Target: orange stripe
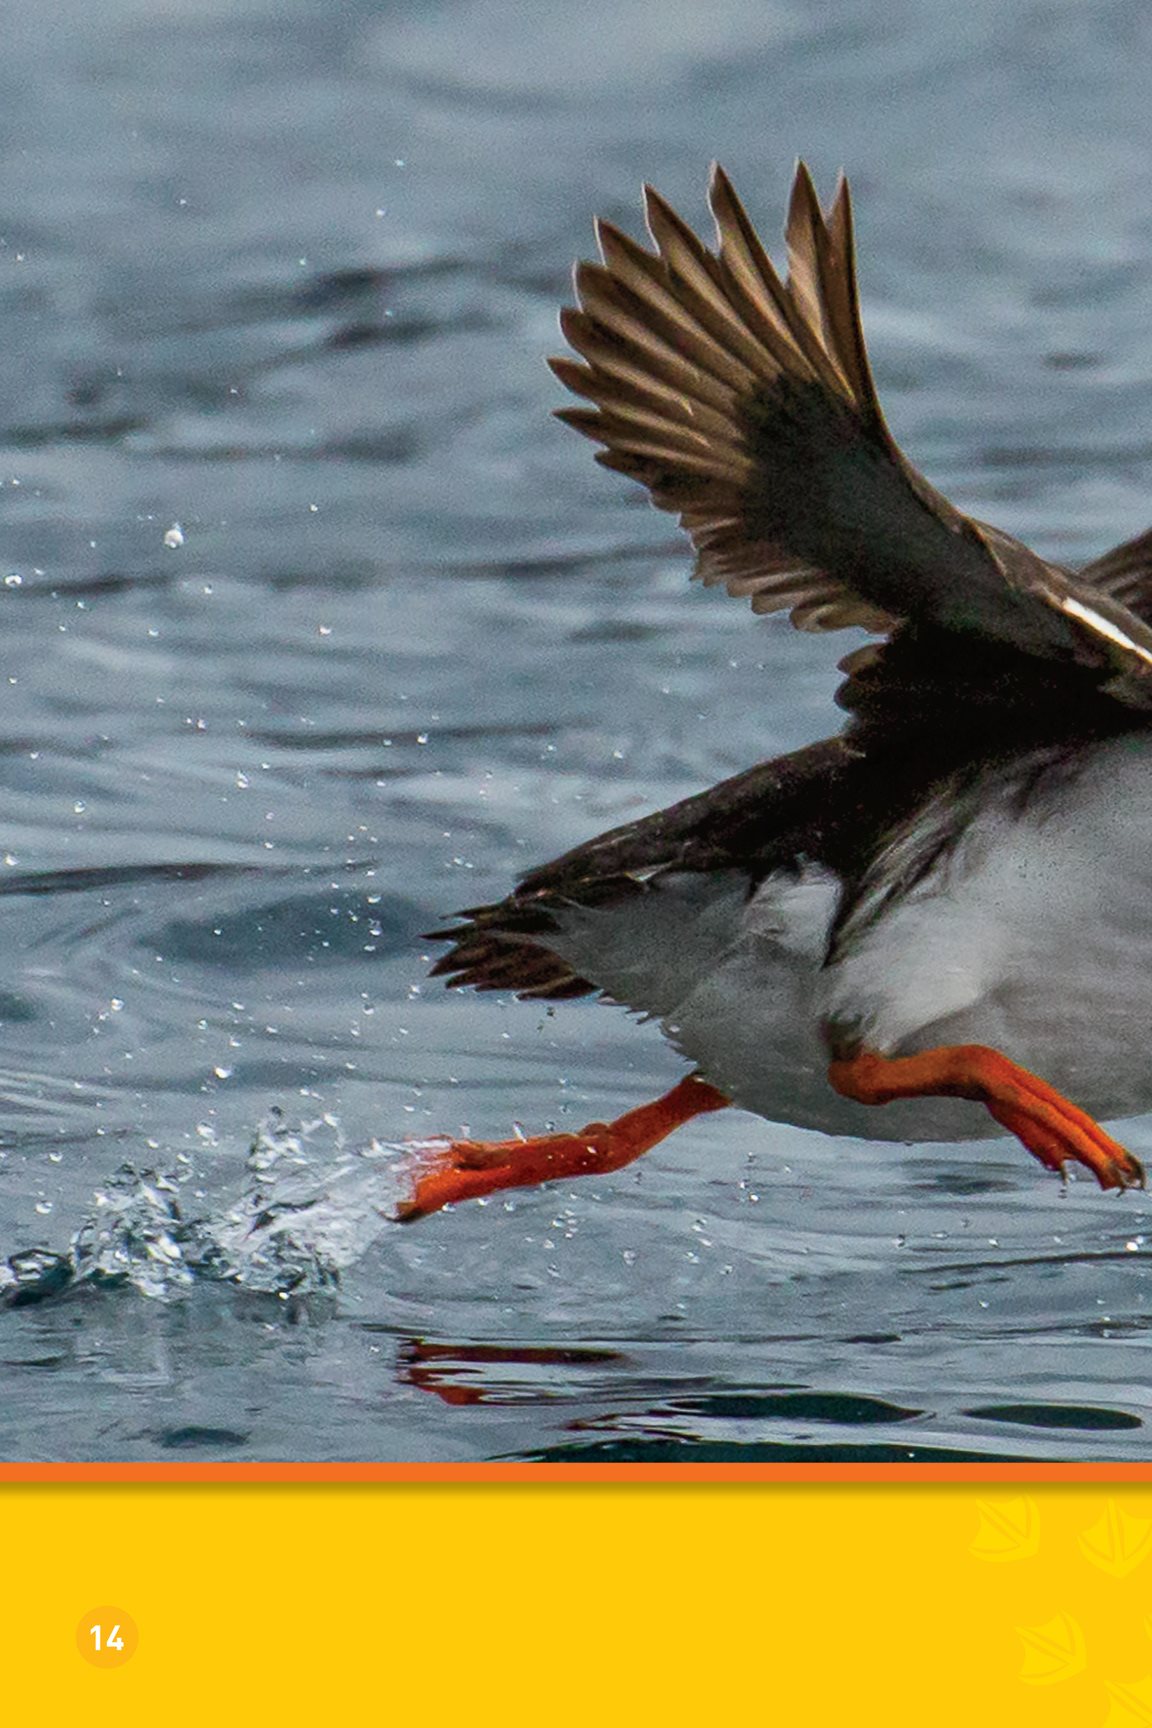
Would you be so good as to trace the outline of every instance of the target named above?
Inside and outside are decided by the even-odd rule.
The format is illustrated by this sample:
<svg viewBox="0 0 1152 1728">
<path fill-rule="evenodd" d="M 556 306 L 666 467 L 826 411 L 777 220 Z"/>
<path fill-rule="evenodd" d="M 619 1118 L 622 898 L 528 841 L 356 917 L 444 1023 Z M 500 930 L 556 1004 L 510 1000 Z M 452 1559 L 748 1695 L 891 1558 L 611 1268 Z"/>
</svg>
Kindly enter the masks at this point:
<svg viewBox="0 0 1152 1728">
<path fill-rule="evenodd" d="M 1152 1464 L 1116 1462 L 880 1463 L 847 1463 L 743 1464 L 737 1463 L 575 1464 L 494 1462 L 427 1464 L 245 1462 L 149 1463 L 0 1463 L 0 1485 L 7 1482 L 34 1483 L 100 1482 L 249 1484 L 294 1482 L 305 1483 L 610 1483 L 817 1483 L 828 1486 L 843 1482 L 915 1483 L 920 1482 L 1152 1482 Z"/>
</svg>

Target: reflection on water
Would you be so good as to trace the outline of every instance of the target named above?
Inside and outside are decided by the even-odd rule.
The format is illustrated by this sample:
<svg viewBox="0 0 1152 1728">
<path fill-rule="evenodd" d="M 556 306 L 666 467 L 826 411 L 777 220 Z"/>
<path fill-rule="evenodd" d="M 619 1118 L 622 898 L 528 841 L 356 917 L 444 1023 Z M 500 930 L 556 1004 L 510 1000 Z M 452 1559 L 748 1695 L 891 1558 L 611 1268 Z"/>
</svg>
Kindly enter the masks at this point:
<svg viewBox="0 0 1152 1728">
<path fill-rule="evenodd" d="M 634 227 L 642 176 L 698 216 L 709 156 L 722 158 L 773 236 L 795 154 L 856 181 L 867 323 L 891 421 L 932 477 L 978 514 L 1074 560 L 1145 526 L 1152 401 L 1149 16 L 1134 4 L 954 8 L 847 0 L 819 10 L 724 0 L 709 8 L 595 1 L 581 9 L 468 0 L 449 6 L 188 1 L 175 10 L 65 2 L 58 30 L 9 19 L 0 121 L 0 441 L 0 940 L 0 1455 L 8 1457 L 1145 1457 L 1150 1222 L 1145 1201 L 1049 1183 L 1012 1147 L 874 1148 L 730 1116 L 698 1123 L 625 1174 L 466 1208 L 399 1232 L 384 1217 L 396 1142 L 441 1130 L 492 1134 L 611 1115 L 667 1088 L 677 1064 L 649 1029 L 585 1002 L 558 1011 L 450 996 L 428 983 L 421 932 L 589 834 L 828 730 L 839 645 L 811 640 L 686 585 L 686 558 L 663 521 L 549 419 L 556 308 L 596 211 Z M 1145 1123 L 1124 1137 L 1147 1156 Z"/>
</svg>

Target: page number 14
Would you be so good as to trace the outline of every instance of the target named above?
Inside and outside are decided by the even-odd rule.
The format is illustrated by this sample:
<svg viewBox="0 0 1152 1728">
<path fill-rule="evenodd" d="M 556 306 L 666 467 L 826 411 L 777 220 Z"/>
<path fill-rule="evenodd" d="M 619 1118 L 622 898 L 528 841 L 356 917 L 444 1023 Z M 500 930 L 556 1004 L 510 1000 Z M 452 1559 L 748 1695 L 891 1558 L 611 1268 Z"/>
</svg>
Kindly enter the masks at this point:
<svg viewBox="0 0 1152 1728">
<path fill-rule="evenodd" d="M 121 1666 L 133 1656 L 139 1641 L 138 1629 L 132 1615 L 121 1606 L 102 1605 L 91 1609 L 80 1620 L 76 1629 L 76 1647 L 85 1661 L 98 1668 L 112 1668 Z"/>
</svg>

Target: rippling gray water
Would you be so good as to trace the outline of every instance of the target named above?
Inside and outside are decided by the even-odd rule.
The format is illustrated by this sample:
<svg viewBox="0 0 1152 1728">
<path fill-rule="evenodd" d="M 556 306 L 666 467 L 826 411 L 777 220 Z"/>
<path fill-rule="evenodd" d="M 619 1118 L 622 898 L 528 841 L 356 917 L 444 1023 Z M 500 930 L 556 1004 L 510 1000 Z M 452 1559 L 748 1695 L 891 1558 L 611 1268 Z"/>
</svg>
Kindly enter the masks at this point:
<svg viewBox="0 0 1152 1728">
<path fill-rule="evenodd" d="M 392 1177 L 386 1143 L 437 1130 L 495 1134 L 615 1113 L 668 1086 L 679 1068 L 653 1032 L 597 1005 L 534 1006 L 448 995 L 426 983 L 421 931 L 580 838 L 829 730 L 839 642 L 806 639 L 686 583 L 687 559 L 664 520 L 549 418 L 556 308 L 595 211 L 634 225 L 642 176 L 698 218 L 709 157 L 722 157 L 774 240 L 795 154 L 856 183 L 867 325 L 892 424 L 934 480 L 965 505 L 1063 558 L 1085 557 L 1146 524 L 1152 443 L 1152 20 L 1140 5 L 670 3 L 426 3 L 57 0 L 7 17 L 0 85 L 0 1260 L 0 1454 L 9 1458 L 1150 1457 L 1148 1203 L 1055 1184 L 1015 1147 L 872 1147 L 726 1115 L 704 1118 L 625 1174 L 461 1209 L 400 1232 L 373 1211 Z M 1152 1135 L 1143 1121 L 1124 1134 L 1147 1157 Z"/>
</svg>

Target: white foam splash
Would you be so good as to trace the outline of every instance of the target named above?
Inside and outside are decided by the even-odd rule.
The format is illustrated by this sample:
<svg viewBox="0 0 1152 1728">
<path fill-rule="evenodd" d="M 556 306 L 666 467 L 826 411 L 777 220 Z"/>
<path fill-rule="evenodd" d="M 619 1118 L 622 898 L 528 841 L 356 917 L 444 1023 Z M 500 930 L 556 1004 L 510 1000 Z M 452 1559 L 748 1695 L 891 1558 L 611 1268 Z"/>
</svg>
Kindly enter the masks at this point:
<svg viewBox="0 0 1152 1728">
<path fill-rule="evenodd" d="M 246 1158 L 241 1193 L 213 1210 L 192 1210 L 187 1204 L 187 1178 L 124 1163 L 95 1195 L 92 1211 L 75 1232 L 64 1255 L 41 1248 L 21 1249 L 0 1264 L 0 1305 L 16 1306 L 44 1299 L 76 1285 L 131 1286 L 152 1298 L 171 1299 L 204 1282 L 221 1283 L 286 1299 L 334 1291 L 344 1270 L 364 1256 L 392 1222 L 396 1205 L 405 1190 L 415 1148 L 407 1143 L 372 1141 L 352 1148 L 345 1143 L 337 1118 L 328 1114 L 291 1128 L 275 1108 L 255 1132 Z"/>
</svg>

